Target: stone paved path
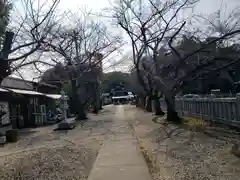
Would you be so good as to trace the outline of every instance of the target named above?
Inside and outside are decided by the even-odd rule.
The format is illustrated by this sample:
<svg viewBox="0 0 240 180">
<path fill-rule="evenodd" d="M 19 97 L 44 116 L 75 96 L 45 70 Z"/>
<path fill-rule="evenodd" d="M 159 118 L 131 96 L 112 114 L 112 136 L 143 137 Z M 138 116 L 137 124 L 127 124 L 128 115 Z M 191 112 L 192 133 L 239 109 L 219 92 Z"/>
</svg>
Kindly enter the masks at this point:
<svg viewBox="0 0 240 180">
<path fill-rule="evenodd" d="M 107 135 L 103 145 L 100 150 L 94 165 L 88 178 L 88 180 L 152 180 L 146 163 L 140 151 L 139 144 L 138 146 L 137 139 L 132 135 L 133 129 L 130 127 L 125 119 L 124 108 L 122 105 L 117 106 L 115 115 L 113 116 L 114 122 L 109 134 Z"/>
</svg>

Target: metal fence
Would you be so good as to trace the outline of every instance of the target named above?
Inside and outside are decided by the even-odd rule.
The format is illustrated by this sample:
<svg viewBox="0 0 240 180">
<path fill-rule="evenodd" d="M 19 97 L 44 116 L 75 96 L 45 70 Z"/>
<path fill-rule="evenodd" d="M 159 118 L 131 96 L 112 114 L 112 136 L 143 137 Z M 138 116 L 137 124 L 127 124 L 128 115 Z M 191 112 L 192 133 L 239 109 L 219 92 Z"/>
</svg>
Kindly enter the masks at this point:
<svg viewBox="0 0 240 180">
<path fill-rule="evenodd" d="M 239 94 L 235 97 L 213 98 L 209 97 L 201 98 L 176 98 L 176 111 L 178 112 L 180 116 L 193 116 L 198 117 L 205 120 L 209 120 L 221 123 L 238 127 L 240 127 L 240 94 Z M 160 99 L 162 109 L 166 110 L 167 108 L 164 99 Z"/>
</svg>

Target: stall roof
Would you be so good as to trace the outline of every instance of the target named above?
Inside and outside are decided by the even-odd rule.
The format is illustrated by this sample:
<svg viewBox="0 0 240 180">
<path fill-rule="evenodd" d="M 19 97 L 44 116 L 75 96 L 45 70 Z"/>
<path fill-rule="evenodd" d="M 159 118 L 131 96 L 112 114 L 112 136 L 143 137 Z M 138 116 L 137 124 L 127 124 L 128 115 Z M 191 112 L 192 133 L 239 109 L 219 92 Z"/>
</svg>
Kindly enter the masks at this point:
<svg viewBox="0 0 240 180">
<path fill-rule="evenodd" d="M 130 97 L 128 96 L 116 96 L 112 97 L 112 99 L 126 99 Z"/>
<path fill-rule="evenodd" d="M 21 94 L 32 95 L 39 95 L 44 96 L 44 94 L 39 92 L 28 90 L 13 89 L 8 88 L 9 90 L 10 91 Z"/>
<path fill-rule="evenodd" d="M 61 94 L 46 94 L 31 90 L 14 89 L 10 88 L 0 88 L 0 92 L 12 92 L 20 94 L 29 95 L 36 95 L 45 96 L 56 100 L 61 98 Z"/>
<path fill-rule="evenodd" d="M 0 88 L 0 92 L 10 92 L 6 89 Z"/>
<path fill-rule="evenodd" d="M 60 99 L 61 97 L 61 95 L 59 94 L 45 94 L 45 96 L 46 96 L 53 99 Z"/>
</svg>

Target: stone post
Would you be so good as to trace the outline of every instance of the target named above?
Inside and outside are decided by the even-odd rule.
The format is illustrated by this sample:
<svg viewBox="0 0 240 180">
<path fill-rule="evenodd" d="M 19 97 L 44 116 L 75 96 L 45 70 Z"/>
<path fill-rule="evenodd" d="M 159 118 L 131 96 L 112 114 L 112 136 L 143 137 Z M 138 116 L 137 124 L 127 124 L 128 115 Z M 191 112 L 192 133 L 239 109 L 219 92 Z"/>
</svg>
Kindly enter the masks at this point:
<svg viewBox="0 0 240 180">
<path fill-rule="evenodd" d="M 67 111 L 68 107 L 67 100 L 68 98 L 66 96 L 64 91 L 63 90 L 61 91 L 60 106 L 63 112 L 64 120 L 60 123 L 58 125 L 58 129 L 56 130 L 69 130 L 74 128 L 75 127 L 75 123 L 72 121 L 68 121 L 67 118 Z"/>
<path fill-rule="evenodd" d="M 237 93 L 236 98 L 236 121 L 240 123 L 240 93 Z"/>
<path fill-rule="evenodd" d="M 67 110 L 68 108 L 67 99 L 65 95 L 65 93 L 62 89 L 61 93 L 60 104 L 63 114 L 64 118 L 64 122 L 67 122 Z"/>
</svg>

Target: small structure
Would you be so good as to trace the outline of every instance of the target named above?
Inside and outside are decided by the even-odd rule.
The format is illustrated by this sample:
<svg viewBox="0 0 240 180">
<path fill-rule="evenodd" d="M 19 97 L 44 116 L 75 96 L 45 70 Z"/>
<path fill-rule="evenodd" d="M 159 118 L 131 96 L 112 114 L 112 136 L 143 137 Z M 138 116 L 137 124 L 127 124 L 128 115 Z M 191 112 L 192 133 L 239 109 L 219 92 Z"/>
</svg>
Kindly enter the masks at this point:
<svg viewBox="0 0 240 180">
<path fill-rule="evenodd" d="M 24 80 L 20 78 L 10 77 L 8 77 L 4 79 L 1 84 L 1 87 L 10 88 L 25 90 L 31 90 L 43 93 L 55 94 L 59 94 L 60 92 L 59 88 L 57 86 L 41 82 L 36 82 L 32 81 Z"/>
<path fill-rule="evenodd" d="M 35 82 L 27 81 L 17 78 L 8 77 L 3 80 L 0 89 L 0 114 L 3 113 L 0 117 L 0 132 L 4 132 L 8 129 L 14 128 L 15 129 L 40 126 L 47 123 L 47 110 L 53 107 L 55 108 L 56 102 L 60 97 L 62 95 L 56 94 L 46 94 L 47 91 L 54 93 L 58 92 L 58 89 L 54 86 L 46 84 L 42 84 Z M 43 92 L 37 92 L 41 90 Z"/>
<path fill-rule="evenodd" d="M 112 100 L 113 104 L 119 104 L 119 103 L 123 104 L 128 103 L 130 98 L 128 92 L 128 91 L 123 88 L 119 86 L 116 87 L 116 88 L 111 91 Z"/>
</svg>

